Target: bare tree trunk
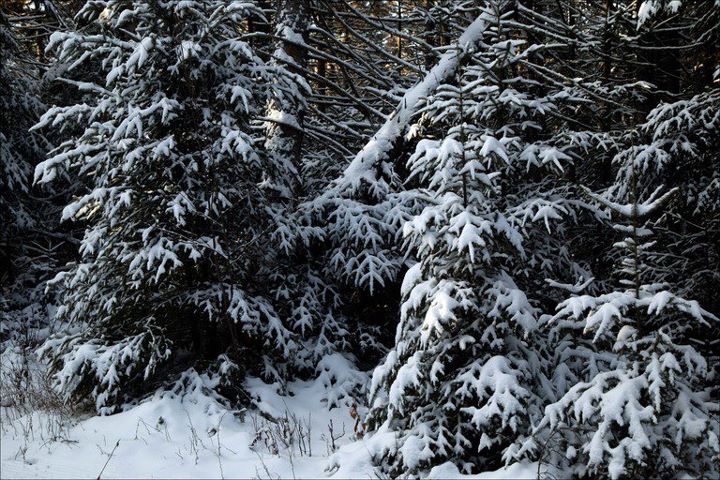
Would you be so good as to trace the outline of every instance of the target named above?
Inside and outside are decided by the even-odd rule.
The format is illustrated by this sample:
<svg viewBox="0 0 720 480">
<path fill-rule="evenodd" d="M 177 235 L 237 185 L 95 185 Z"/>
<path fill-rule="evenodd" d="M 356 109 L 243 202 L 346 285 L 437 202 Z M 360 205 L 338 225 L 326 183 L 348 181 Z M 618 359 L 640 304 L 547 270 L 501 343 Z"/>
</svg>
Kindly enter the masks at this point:
<svg viewBox="0 0 720 480">
<path fill-rule="evenodd" d="M 401 0 L 397 0 L 397 30 L 402 32 L 402 5 Z M 397 41 L 397 57 L 402 59 L 402 37 L 397 36 L 396 43 Z"/>
<path fill-rule="evenodd" d="M 424 40 L 433 47 L 437 47 L 436 26 L 429 16 L 425 24 L 425 36 Z M 430 70 L 435 62 L 435 56 L 433 51 L 426 52 L 424 57 L 426 70 Z M 434 0 L 425 0 L 425 9 L 429 13 L 434 4 Z"/>
</svg>

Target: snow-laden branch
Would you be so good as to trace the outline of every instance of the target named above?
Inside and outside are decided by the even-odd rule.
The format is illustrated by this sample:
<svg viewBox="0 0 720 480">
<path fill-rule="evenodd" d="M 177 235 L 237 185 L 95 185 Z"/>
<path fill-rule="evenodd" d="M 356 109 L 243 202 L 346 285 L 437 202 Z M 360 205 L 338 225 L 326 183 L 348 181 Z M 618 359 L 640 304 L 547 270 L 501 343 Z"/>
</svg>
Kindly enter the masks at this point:
<svg viewBox="0 0 720 480">
<path fill-rule="evenodd" d="M 650 215 L 657 211 L 670 201 L 679 190 L 676 186 L 658 198 L 657 196 L 662 187 L 657 188 L 646 201 L 624 204 L 620 204 L 609 200 L 601 195 L 596 194 L 587 188 L 582 187 L 586 194 L 599 203 L 620 215 L 628 219 L 635 217 L 639 220 L 643 220 Z"/>
<path fill-rule="evenodd" d="M 429 96 L 440 85 L 452 77 L 456 72 L 462 60 L 472 49 L 483 34 L 491 17 L 483 13 L 465 30 L 456 43 L 447 50 L 422 81 L 407 91 L 396 109 L 356 156 L 341 176 L 336 182 L 335 188 L 342 190 L 357 187 L 363 178 L 372 183 L 375 179 L 377 163 L 385 160 L 399 139 L 404 136 L 422 98 Z"/>
</svg>

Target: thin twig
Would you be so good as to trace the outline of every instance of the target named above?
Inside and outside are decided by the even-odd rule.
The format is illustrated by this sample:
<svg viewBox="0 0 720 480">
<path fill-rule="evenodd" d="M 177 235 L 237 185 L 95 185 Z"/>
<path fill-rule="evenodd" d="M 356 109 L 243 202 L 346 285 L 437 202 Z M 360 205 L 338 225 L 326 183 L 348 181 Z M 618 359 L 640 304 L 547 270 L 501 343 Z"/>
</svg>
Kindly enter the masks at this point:
<svg viewBox="0 0 720 480">
<path fill-rule="evenodd" d="M 118 439 L 114 447 L 108 456 L 108 458 L 100 472 L 96 480 L 100 480 L 103 473 L 105 469 L 109 463 L 119 445 L 120 440 Z"/>
</svg>

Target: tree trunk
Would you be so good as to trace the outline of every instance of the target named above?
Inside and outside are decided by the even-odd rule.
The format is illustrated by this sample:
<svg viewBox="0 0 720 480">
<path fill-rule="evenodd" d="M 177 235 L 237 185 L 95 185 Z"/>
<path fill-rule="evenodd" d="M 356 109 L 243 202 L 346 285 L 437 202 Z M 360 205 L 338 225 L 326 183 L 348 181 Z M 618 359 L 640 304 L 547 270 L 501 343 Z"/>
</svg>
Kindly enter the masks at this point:
<svg viewBox="0 0 720 480">
<path fill-rule="evenodd" d="M 304 133 L 305 104 L 302 95 L 304 90 L 298 81 L 294 81 L 299 98 L 277 97 L 269 103 L 267 112 L 266 145 L 272 158 L 272 164 L 279 169 L 274 179 L 280 196 L 286 200 L 291 200 L 297 195 L 300 187 L 299 173 Z M 307 64 L 304 45 L 307 39 L 307 32 L 309 13 L 308 0 L 276 0 L 275 34 L 278 38 L 271 62 L 283 66 L 294 75 L 302 77 L 303 71 Z"/>
</svg>

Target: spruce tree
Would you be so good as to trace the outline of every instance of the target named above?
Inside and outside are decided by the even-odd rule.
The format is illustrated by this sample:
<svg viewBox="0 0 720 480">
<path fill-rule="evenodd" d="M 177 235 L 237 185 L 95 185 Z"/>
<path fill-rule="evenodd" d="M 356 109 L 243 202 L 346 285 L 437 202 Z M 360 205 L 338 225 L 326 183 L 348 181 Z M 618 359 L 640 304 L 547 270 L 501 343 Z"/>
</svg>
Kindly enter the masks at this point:
<svg viewBox="0 0 720 480">
<path fill-rule="evenodd" d="M 570 225 L 589 206 L 578 198 L 571 172 L 594 135 L 569 118 L 569 113 L 592 101 L 593 84 L 539 83 L 537 76 L 567 46 L 532 35 L 532 24 L 523 24 L 531 13 L 514 13 L 512 2 L 487 2 L 475 14 L 485 24 L 477 46 L 459 67 L 459 72 L 426 99 L 414 129 L 419 142 L 408 162 L 408 184 L 415 187 L 406 193 L 427 206 L 404 225 L 403 235 L 419 262 L 406 273 L 402 289 L 403 303 L 394 347 L 372 377 L 370 427 L 397 435 L 399 445 L 377 452 L 375 460 L 393 475 L 416 475 L 449 460 L 466 472 L 490 470 L 515 457 L 515 439 L 531 434 L 531 423 L 541 416 L 544 403 L 552 397 L 549 346 L 536 329 L 544 311 L 558 298 L 547 292 L 546 282 L 590 275 L 586 265 L 576 262 L 565 246 Z"/>
<path fill-rule="evenodd" d="M 273 95 L 294 93 L 276 92 L 278 80 L 287 74 L 282 66 L 265 64 L 238 35 L 245 21 L 261 14 L 251 2 L 199 1 L 141 2 L 89 1 L 77 16 L 84 28 L 74 32 L 52 34 L 49 47 L 71 73 L 86 62 L 97 62 L 105 75 L 104 84 L 69 78 L 61 80 L 85 95 L 80 103 L 50 109 L 34 129 L 59 128 L 66 138 L 36 170 L 36 182 L 48 183 L 64 173 L 86 184 L 88 190 L 64 208 L 63 219 L 87 222 L 80 250 L 81 260 L 56 277 L 53 283 L 63 292 L 57 318 L 70 324 L 61 334 L 47 341 L 42 350 L 52 364 L 58 386 L 69 399 L 90 394 L 99 413 L 110 413 L 171 375 L 171 367 L 200 366 L 225 353 L 243 369 L 278 378 L 296 347 L 293 336 L 267 296 L 272 254 L 267 247 L 273 225 L 270 207 L 274 192 L 268 185 L 285 171 L 262 150 L 262 138 L 249 125 Z"/>
<path fill-rule="evenodd" d="M 717 111 L 717 91 L 707 79 L 717 75 L 707 63 L 707 52 L 718 46 L 719 4 L 704 9 L 698 2 L 643 1 L 637 13 L 622 2 L 607 14 L 617 24 L 632 25 L 636 40 L 631 49 L 605 60 L 624 76 L 644 80 L 632 89 L 615 89 L 630 109 L 617 112 L 611 147 L 596 153 L 608 159 L 597 177 L 585 176 L 580 181 L 596 187 L 586 193 L 597 205 L 598 239 L 607 246 L 587 251 L 571 245 L 575 257 L 596 256 L 593 279 L 568 289 L 573 296 L 562 301 L 542 329 L 556 347 L 552 363 L 555 367 L 553 382 L 557 401 L 551 402 L 534 429 L 534 437 L 518 443 L 519 458 L 531 451 L 531 457 L 577 477 L 605 475 L 613 478 L 666 475 L 717 476 L 718 467 L 718 415 L 717 362 L 711 338 L 718 329 L 713 278 L 716 274 L 716 233 Z M 680 73 L 691 69 L 706 76 L 705 81 Z M 617 58 L 636 59 L 622 64 Z M 677 52 L 688 52 L 683 59 Z"/>
<path fill-rule="evenodd" d="M 552 336 L 558 345 L 555 361 L 569 368 L 576 381 L 558 401 L 549 405 L 535 430 L 539 435 L 523 447 L 540 450 L 539 459 L 575 476 L 608 475 L 612 478 L 688 474 L 711 478 L 718 473 L 717 457 L 719 452 L 717 417 L 720 411 L 709 382 L 713 375 L 707 361 L 688 340 L 688 333 L 698 328 L 711 328 L 719 319 L 698 304 L 674 294 L 663 282 L 654 281 L 653 259 L 656 255 L 653 228 L 660 228 L 658 217 L 677 192 L 674 188 L 662 194 L 657 189 L 641 201 L 637 180 L 638 173 L 633 166 L 626 191 L 629 203 L 621 204 L 593 192 L 588 193 L 617 220 L 613 227 L 622 238 L 614 246 L 621 252 L 617 266 L 617 289 L 596 295 L 575 295 L 558 304 L 558 311 L 549 321 L 552 326 Z M 580 333 L 593 337 L 591 343 L 577 338 Z"/>
</svg>

